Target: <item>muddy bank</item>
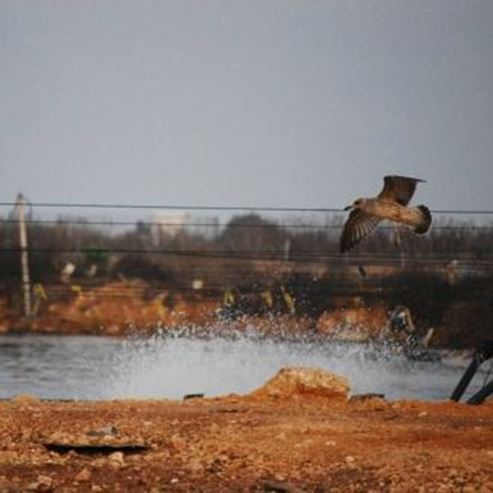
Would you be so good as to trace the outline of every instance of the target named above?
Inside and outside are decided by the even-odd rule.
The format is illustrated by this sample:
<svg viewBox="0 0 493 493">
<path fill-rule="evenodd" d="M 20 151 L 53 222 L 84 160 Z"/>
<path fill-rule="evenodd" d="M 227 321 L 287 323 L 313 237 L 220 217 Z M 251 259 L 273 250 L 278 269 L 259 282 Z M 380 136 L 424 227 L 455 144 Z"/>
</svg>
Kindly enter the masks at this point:
<svg viewBox="0 0 493 493">
<path fill-rule="evenodd" d="M 333 302 L 333 307 L 315 315 L 301 314 L 296 309 L 296 300 L 285 293 L 284 311 L 274 312 L 263 311 L 255 312 L 239 310 L 230 304 L 228 297 L 220 299 L 216 296 L 208 296 L 207 292 L 183 293 L 155 288 L 141 280 L 120 280 L 93 287 L 56 285 L 39 288 L 32 317 L 22 317 L 20 308 L 4 297 L 0 297 L 0 333 L 23 332 L 66 334 L 122 335 L 141 333 L 152 333 L 159 329 L 165 330 L 180 327 L 194 327 L 219 332 L 254 330 L 267 335 L 314 334 L 331 339 L 358 342 L 392 338 L 398 341 L 406 339 L 409 333 L 405 331 L 392 331 L 392 318 L 398 305 L 388 306 L 381 302 L 367 304 L 359 297 L 342 298 Z M 461 348 L 474 346 L 481 340 L 488 337 L 489 330 L 471 330 L 466 321 L 458 327 L 449 320 L 451 315 L 441 324 L 435 326 L 419 321 L 417 316 L 404 306 L 408 314 L 408 325 L 423 335 L 432 329 L 426 343 L 432 347 L 448 347 Z M 467 307 L 462 306 L 457 308 L 463 316 Z"/>
<path fill-rule="evenodd" d="M 388 402 L 381 398 L 346 399 L 344 380 L 336 382 L 337 391 L 319 389 L 319 380 L 295 385 L 289 375 L 246 396 L 233 395 L 210 399 L 196 398 L 180 401 L 43 402 L 31 397 L 21 397 L 0 403 L 0 490 L 5 492 L 32 491 L 74 492 L 133 491 L 200 491 L 369 492 L 493 492 L 493 401 L 477 407 L 446 402 L 433 404 L 413 401 Z M 115 446 L 106 450 L 75 448 L 80 442 L 111 443 Z M 118 449 L 118 444 L 139 445 L 136 449 Z M 67 445 L 66 449 L 53 447 L 54 443 Z"/>
</svg>

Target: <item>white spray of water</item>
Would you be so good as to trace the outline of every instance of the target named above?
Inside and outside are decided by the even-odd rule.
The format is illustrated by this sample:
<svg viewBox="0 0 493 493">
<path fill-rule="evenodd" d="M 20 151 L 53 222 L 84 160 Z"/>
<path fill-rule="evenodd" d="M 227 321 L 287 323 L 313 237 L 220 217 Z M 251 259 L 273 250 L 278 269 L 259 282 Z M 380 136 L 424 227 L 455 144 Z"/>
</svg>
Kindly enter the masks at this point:
<svg viewBox="0 0 493 493">
<path fill-rule="evenodd" d="M 121 398 L 148 398 L 153 397 L 180 398 L 189 393 L 203 393 L 208 396 L 224 395 L 231 393 L 244 394 L 260 386 L 281 368 L 288 366 L 300 366 L 317 367 L 346 376 L 351 381 L 352 393 L 376 392 L 385 394 L 389 398 L 411 398 L 446 399 L 462 373 L 462 369 L 435 362 L 410 362 L 403 356 L 376 352 L 374 348 L 361 345 L 277 341 L 244 337 L 234 340 L 221 338 L 205 339 L 183 337 L 165 337 L 129 342 L 121 350 L 115 363 L 113 377 L 106 381 L 102 390 L 104 397 Z"/>
<path fill-rule="evenodd" d="M 403 355 L 362 344 L 345 344 L 307 338 L 290 339 L 286 334 L 276 340 L 259 337 L 258 332 L 237 333 L 229 331 L 220 338 L 213 332 L 196 334 L 190 330 L 182 333 L 163 334 L 147 338 L 132 338 L 126 339 L 80 336 L 68 337 L 46 336 L 3 336 L 0 340 L 0 397 L 7 398 L 20 393 L 29 393 L 45 398 L 113 399 L 118 398 L 180 398 L 189 393 L 203 393 L 208 396 L 247 393 L 262 385 L 283 367 L 290 366 L 318 367 L 349 377 L 353 393 L 373 392 L 383 393 L 389 398 L 446 399 L 457 383 L 469 361 L 466 355 L 456 357 L 452 365 L 451 359 L 433 362 L 409 361 Z M 486 377 L 484 373 L 478 375 L 470 387 L 469 394 L 477 390 Z"/>
</svg>

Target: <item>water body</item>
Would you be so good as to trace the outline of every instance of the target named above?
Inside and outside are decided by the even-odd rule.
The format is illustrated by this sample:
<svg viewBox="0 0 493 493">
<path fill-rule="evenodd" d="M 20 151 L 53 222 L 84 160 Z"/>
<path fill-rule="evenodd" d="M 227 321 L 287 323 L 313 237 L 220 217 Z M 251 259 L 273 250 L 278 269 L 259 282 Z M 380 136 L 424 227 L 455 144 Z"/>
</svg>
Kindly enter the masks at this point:
<svg viewBox="0 0 493 493">
<path fill-rule="evenodd" d="M 376 392 L 385 394 L 390 399 L 402 398 L 436 400 L 447 399 L 470 360 L 464 356 L 445 355 L 441 362 L 408 361 L 404 356 L 380 351 L 370 346 L 298 341 L 283 341 L 263 340 L 253 337 L 238 337 L 233 339 L 168 336 L 156 336 L 144 339 L 122 339 L 94 336 L 61 336 L 5 335 L 0 337 L 0 398 L 7 398 L 26 393 L 49 399 L 180 398 L 186 393 L 202 393 L 209 396 L 248 392 L 260 386 L 281 368 L 287 366 L 304 366 L 319 367 L 349 377 L 353 393 Z M 475 377 L 467 396 L 479 389 L 485 377 L 485 372 Z"/>
</svg>

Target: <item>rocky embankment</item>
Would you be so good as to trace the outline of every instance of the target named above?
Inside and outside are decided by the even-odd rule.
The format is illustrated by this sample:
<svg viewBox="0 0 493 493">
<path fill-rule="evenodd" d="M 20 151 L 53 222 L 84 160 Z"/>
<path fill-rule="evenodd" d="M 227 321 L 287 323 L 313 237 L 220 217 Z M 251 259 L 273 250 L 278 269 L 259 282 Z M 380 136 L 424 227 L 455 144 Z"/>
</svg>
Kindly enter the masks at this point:
<svg viewBox="0 0 493 493">
<path fill-rule="evenodd" d="M 342 341 L 361 342 L 383 338 L 406 339 L 410 328 L 424 334 L 431 328 L 425 324 L 420 328 L 412 321 L 413 315 L 408 310 L 407 331 L 390 331 L 393 308 L 378 302 L 368 306 L 358 300 L 328 310 L 316 317 L 298 315 L 293 308 L 293 313 L 247 315 L 235 313 L 233 317 L 225 308 L 224 301 L 208 297 L 201 293 L 174 293 L 170 291 L 153 292 L 144 281 L 116 281 L 97 287 L 85 289 L 78 287 L 64 288 L 64 296 L 60 296 L 56 287 L 47 286 L 43 291 L 44 295 L 35 302 L 36 315 L 29 318 L 20 316 L 20 308 L 14 309 L 5 297 L 0 299 L 0 333 L 29 332 L 48 334 L 75 334 L 118 335 L 152 333 L 159 329 L 170 330 L 174 328 L 191 327 L 196 331 L 219 332 L 254 330 L 266 335 L 281 336 L 293 334 L 313 334 Z M 427 344 L 433 347 L 470 347 L 489 334 L 470 331 L 466 323 L 457 328 L 446 322 L 434 327 Z"/>
</svg>

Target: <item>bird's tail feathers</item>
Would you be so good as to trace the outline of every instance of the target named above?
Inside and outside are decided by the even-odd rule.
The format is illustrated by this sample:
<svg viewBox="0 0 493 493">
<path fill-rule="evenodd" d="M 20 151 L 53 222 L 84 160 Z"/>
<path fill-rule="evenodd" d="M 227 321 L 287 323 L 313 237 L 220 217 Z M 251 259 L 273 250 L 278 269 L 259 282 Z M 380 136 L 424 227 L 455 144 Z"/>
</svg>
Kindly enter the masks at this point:
<svg viewBox="0 0 493 493">
<path fill-rule="evenodd" d="M 421 235 L 426 233 L 429 229 L 431 225 L 432 221 L 432 216 L 430 211 L 427 206 L 422 205 L 416 206 L 418 207 L 416 208 L 420 210 L 422 217 L 422 219 L 415 229 L 415 233 Z"/>
</svg>

